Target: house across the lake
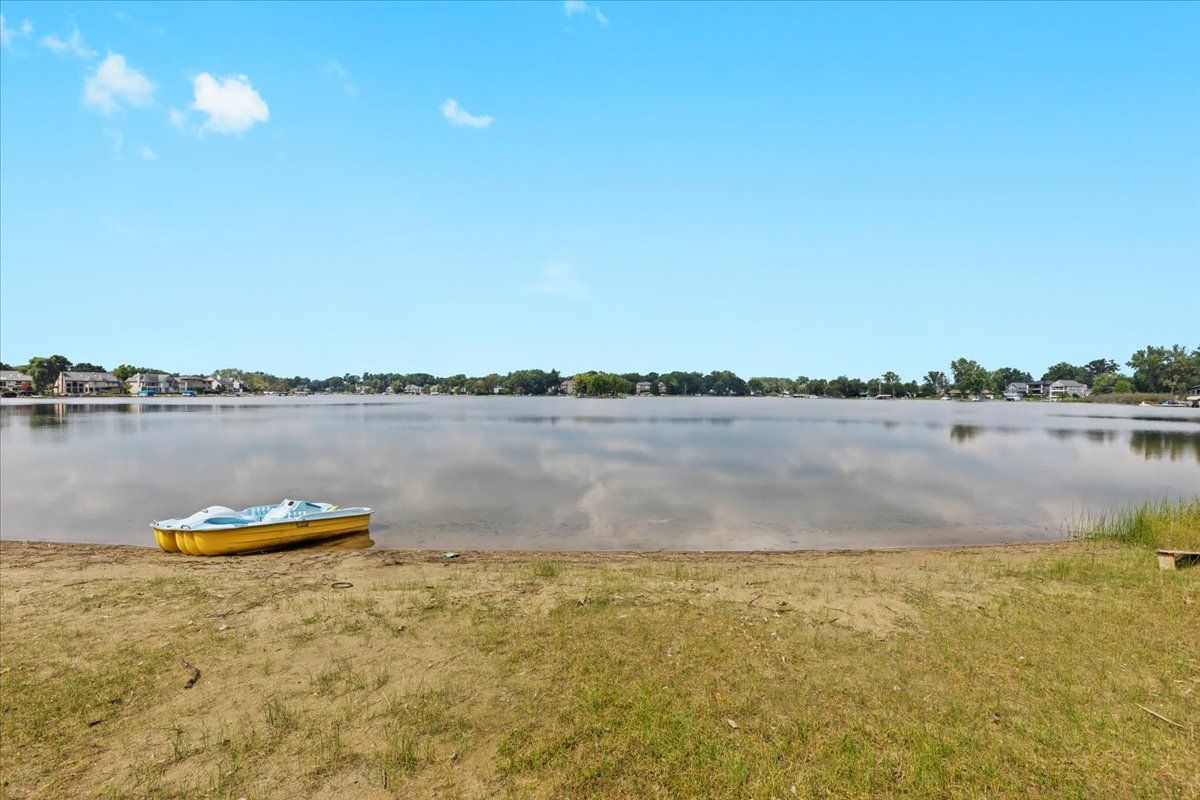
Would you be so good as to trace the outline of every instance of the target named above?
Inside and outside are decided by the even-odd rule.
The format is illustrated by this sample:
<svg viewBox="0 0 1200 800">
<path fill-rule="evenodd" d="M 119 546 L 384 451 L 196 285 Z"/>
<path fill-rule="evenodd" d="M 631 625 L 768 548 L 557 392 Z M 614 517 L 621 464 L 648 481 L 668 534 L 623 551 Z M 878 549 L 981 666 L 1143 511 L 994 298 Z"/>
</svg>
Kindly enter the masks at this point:
<svg viewBox="0 0 1200 800">
<path fill-rule="evenodd" d="M 650 396 L 653 394 L 652 383 L 648 381 L 643 381 L 641 382 L 637 382 L 635 386 L 635 391 L 638 396 Z"/>
<path fill-rule="evenodd" d="M 127 380 L 130 394 L 172 394 L 178 392 L 180 388 L 177 381 L 173 376 L 163 373 L 136 373 Z"/>
<path fill-rule="evenodd" d="M 1090 395 L 1090 390 L 1086 384 L 1070 379 L 1060 379 L 1053 381 L 1042 380 L 1029 382 L 1027 394 L 1049 398 L 1057 398 L 1068 395 L 1082 397 Z"/>
<path fill-rule="evenodd" d="M 62 371 L 54 383 L 53 394 L 64 396 L 71 395 L 117 395 L 123 393 L 123 387 L 121 381 L 109 372 L 94 372 Z"/>
<path fill-rule="evenodd" d="M 211 390 L 211 379 L 200 375 L 181 375 L 174 378 L 179 391 L 184 391 L 205 392 Z"/>
<path fill-rule="evenodd" d="M 27 394 L 32 392 L 33 380 L 31 376 L 14 370 L 0 370 L 0 391 L 7 392 L 12 392 L 20 394 Z"/>
<path fill-rule="evenodd" d="M 1030 387 L 1028 383 L 1022 382 L 1011 382 L 1004 388 L 1004 396 L 1007 401 L 1018 401 L 1024 399 L 1030 392 Z"/>
<path fill-rule="evenodd" d="M 1047 396 L 1052 398 L 1065 396 L 1068 395 L 1080 397 L 1086 397 L 1090 392 L 1089 388 L 1084 384 L 1075 380 L 1065 379 L 1061 379 L 1051 382 L 1047 390 Z"/>
</svg>

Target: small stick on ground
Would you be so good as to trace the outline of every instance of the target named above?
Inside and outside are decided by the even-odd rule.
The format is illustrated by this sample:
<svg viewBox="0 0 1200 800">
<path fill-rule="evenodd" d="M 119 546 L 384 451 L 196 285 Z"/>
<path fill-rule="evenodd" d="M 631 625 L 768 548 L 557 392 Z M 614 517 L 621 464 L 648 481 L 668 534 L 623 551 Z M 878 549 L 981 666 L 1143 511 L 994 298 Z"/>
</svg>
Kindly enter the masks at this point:
<svg viewBox="0 0 1200 800">
<path fill-rule="evenodd" d="M 1185 726 L 1166 717 L 1159 713 L 1154 711 L 1151 709 L 1140 704 L 1134 704 L 1154 717 L 1159 719 L 1173 726 L 1182 730 L 1188 730 Z"/>
<path fill-rule="evenodd" d="M 183 668 L 191 673 L 183 688 L 190 689 L 198 680 L 201 674 L 200 670 L 186 661 L 181 659 L 181 665 Z"/>
</svg>

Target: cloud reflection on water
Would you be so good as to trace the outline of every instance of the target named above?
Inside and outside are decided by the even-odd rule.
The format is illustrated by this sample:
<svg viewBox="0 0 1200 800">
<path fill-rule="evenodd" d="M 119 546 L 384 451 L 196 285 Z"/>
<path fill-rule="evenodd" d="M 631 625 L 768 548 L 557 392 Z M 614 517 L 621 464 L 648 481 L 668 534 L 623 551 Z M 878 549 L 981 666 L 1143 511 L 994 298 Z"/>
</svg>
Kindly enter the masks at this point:
<svg viewBox="0 0 1200 800">
<path fill-rule="evenodd" d="M 1 536 L 146 543 L 145 522 L 216 503 L 239 507 L 289 496 L 376 507 L 375 539 L 383 546 L 415 547 L 583 549 L 724 549 L 911 545 L 1055 537 L 1078 511 L 1165 492 L 1200 491 L 1200 435 L 1184 417 L 1141 420 L 1048 414 L 1042 409 L 940 404 L 702 399 L 590 401 L 550 398 L 436 398 L 413 402 L 145 403 L 0 405 L 3 469 Z"/>
</svg>

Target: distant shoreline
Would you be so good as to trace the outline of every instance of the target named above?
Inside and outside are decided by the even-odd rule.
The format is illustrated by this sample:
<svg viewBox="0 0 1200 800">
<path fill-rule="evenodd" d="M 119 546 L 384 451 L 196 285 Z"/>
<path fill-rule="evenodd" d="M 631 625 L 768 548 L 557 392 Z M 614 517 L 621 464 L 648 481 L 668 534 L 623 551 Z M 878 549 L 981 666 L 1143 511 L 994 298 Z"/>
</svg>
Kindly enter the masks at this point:
<svg viewBox="0 0 1200 800">
<path fill-rule="evenodd" d="M 446 398 L 510 398 L 532 399 L 543 398 L 561 398 L 565 400 L 639 400 L 665 399 L 762 401 L 767 400 L 912 402 L 941 402 L 975 404 L 1008 404 L 1117 405 L 1136 406 L 1146 401 L 1151 406 L 1167 408 L 1189 407 L 1180 405 L 1166 406 L 1160 404 L 1174 399 L 1168 394 L 1094 395 L 1085 398 L 1066 400 L 1027 399 L 1013 403 L 1002 398 L 976 401 L 933 397 L 821 397 L 770 395 L 762 396 L 740 395 L 638 395 L 603 396 L 492 394 L 364 394 L 342 393 L 282 394 L 246 393 L 242 394 L 205 394 L 194 396 L 171 394 L 149 396 L 127 395 L 37 395 L 0 398 L 0 405 L 48 404 L 85 400 L 91 402 L 99 401 L 152 403 L 169 400 L 184 403 L 197 403 L 226 400 L 297 400 L 333 398 L 353 401 Z"/>
</svg>

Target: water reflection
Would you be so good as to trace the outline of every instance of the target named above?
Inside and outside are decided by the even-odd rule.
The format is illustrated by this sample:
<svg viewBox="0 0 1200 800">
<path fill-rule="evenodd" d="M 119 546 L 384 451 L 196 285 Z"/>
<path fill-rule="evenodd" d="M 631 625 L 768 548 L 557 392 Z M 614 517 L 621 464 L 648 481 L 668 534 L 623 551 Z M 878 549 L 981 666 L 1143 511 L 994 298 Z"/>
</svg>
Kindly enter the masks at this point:
<svg viewBox="0 0 1200 800">
<path fill-rule="evenodd" d="M 229 403 L 204 401 L 0 405 L 0 536 L 148 544 L 145 522 L 217 503 L 238 508 L 292 496 L 376 508 L 371 538 L 383 546 L 458 549 L 730 549 L 932 544 L 1059 536 L 1064 521 L 1084 507 L 1107 506 L 1159 493 L 1200 491 L 1200 434 L 1189 417 L 1076 417 L 1028 404 L 978 404 L 688 399 L 592 401 L 551 398 L 434 398 L 418 401 Z"/>
<path fill-rule="evenodd" d="M 982 430 L 981 426 L 973 425 L 956 424 L 951 427 L 950 436 L 953 441 L 959 443 L 970 441 L 976 438 Z"/>
<path fill-rule="evenodd" d="M 1131 450 L 1147 459 L 1161 459 L 1166 458 L 1173 461 L 1186 459 L 1189 453 L 1196 462 L 1200 463 L 1200 432 L 1155 431 L 1151 430 L 1136 430 L 1131 432 L 1130 441 Z"/>
</svg>

